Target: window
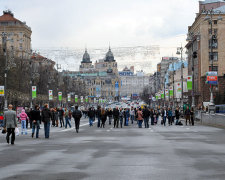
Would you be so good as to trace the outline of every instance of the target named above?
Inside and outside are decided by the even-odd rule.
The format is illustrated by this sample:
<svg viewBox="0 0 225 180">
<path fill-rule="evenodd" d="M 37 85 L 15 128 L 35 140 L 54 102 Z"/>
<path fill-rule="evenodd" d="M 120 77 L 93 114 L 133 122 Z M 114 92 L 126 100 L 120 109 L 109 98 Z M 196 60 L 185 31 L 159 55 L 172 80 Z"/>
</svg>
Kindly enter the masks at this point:
<svg viewBox="0 0 225 180">
<path fill-rule="evenodd" d="M 217 29 L 213 29 L 214 36 L 215 35 L 216 35 L 218 31 Z M 209 35 L 210 35 L 212 31 L 211 30 L 210 28 L 208 31 Z"/>
<path fill-rule="evenodd" d="M 218 47 L 218 40 L 216 39 L 212 39 L 214 40 L 210 39 L 209 42 L 209 48 L 211 48 L 211 45 L 213 49 L 217 49 Z"/>
<path fill-rule="evenodd" d="M 215 23 L 213 24 L 217 24 L 217 20 L 212 21 Z"/>
<path fill-rule="evenodd" d="M 213 60 L 214 61 L 218 61 L 218 52 L 213 52 L 212 55 L 210 51 L 209 56 L 209 61 Z"/>
<path fill-rule="evenodd" d="M 213 66 L 213 69 L 210 65 L 209 67 L 209 71 L 218 71 L 218 66 Z"/>
</svg>

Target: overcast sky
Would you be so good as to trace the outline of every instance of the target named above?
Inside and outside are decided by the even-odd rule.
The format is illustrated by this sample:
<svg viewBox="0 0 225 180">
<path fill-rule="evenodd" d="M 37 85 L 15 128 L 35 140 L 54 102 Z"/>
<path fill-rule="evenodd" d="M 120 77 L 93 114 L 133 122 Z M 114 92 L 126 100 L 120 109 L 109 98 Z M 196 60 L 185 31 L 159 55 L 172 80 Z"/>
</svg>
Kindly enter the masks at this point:
<svg viewBox="0 0 225 180">
<path fill-rule="evenodd" d="M 12 10 L 16 18 L 22 21 L 26 21 L 27 25 L 32 28 L 32 47 L 76 47 L 83 48 L 85 44 L 89 47 L 104 47 L 108 46 L 110 41 L 111 46 L 129 46 L 146 45 L 175 46 L 180 43 L 184 42 L 187 31 L 188 25 L 191 25 L 195 18 L 195 14 L 198 10 L 198 0 L 0 0 L 0 8 L 1 12 L 6 9 Z"/>
</svg>

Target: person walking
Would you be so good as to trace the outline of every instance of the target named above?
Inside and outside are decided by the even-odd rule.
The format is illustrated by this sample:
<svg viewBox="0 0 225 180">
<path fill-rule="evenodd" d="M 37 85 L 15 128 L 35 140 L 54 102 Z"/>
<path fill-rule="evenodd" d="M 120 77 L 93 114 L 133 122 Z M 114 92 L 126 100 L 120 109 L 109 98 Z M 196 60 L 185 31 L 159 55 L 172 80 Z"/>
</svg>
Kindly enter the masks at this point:
<svg viewBox="0 0 225 180">
<path fill-rule="evenodd" d="M 56 127 L 58 127 L 59 124 L 58 119 L 58 109 L 56 108 L 54 108 L 54 112 L 55 122 Z"/>
<path fill-rule="evenodd" d="M 189 125 L 191 125 L 190 118 L 191 112 L 189 108 L 189 107 L 188 105 L 185 111 L 186 124 L 187 126 L 187 121 L 189 121 Z"/>
<path fill-rule="evenodd" d="M 120 108 L 119 115 L 120 125 L 122 129 L 123 123 L 123 119 L 124 115 L 123 108 Z"/>
<path fill-rule="evenodd" d="M 179 121 L 180 115 L 179 107 L 177 107 L 175 111 L 175 115 L 176 121 L 175 125 L 178 125 Z"/>
<path fill-rule="evenodd" d="M 23 109 L 20 115 L 21 127 L 21 135 L 23 135 L 23 132 L 26 136 L 27 134 L 27 125 L 26 127 L 27 120 L 29 123 L 29 119 L 26 113 L 25 114 L 25 110 Z"/>
<path fill-rule="evenodd" d="M 129 124 L 130 113 L 129 108 L 126 108 L 125 113 L 125 125 L 128 126 Z"/>
<path fill-rule="evenodd" d="M 168 122 L 169 126 L 172 125 L 172 111 L 169 107 L 168 109 Z"/>
<path fill-rule="evenodd" d="M 145 106 L 143 112 L 143 116 L 145 128 L 149 128 L 149 120 L 150 112 L 147 107 L 148 106 Z"/>
<path fill-rule="evenodd" d="M 11 145 L 13 145 L 15 141 L 15 128 L 17 128 L 17 117 L 16 112 L 12 110 L 13 106 L 10 104 L 8 107 L 8 111 L 5 111 L 4 114 L 4 119 L 3 121 L 4 125 L 4 129 L 7 129 L 7 133 L 6 140 L 9 145 L 9 140 L 11 135 Z"/>
<path fill-rule="evenodd" d="M 55 127 L 55 117 L 54 108 L 51 108 L 51 115 L 52 127 Z"/>
<path fill-rule="evenodd" d="M 192 106 L 190 113 L 191 121 L 191 125 L 194 126 L 194 108 Z"/>
<path fill-rule="evenodd" d="M 61 106 L 59 110 L 59 114 L 60 126 L 61 124 L 60 128 L 64 127 L 64 122 L 63 115 L 64 117 L 64 112 Z"/>
<path fill-rule="evenodd" d="M 45 138 L 48 139 L 50 135 L 50 125 L 51 113 L 48 107 L 48 104 L 45 104 L 43 109 L 42 112 L 42 121 L 44 124 L 44 126 Z"/>
<path fill-rule="evenodd" d="M 111 125 L 112 121 L 112 117 L 113 113 L 111 108 L 109 108 L 107 112 L 107 113 L 109 120 L 109 125 Z"/>
<path fill-rule="evenodd" d="M 132 124 L 133 124 L 135 116 L 135 111 L 133 107 L 131 107 L 130 115 L 131 123 Z"/>
<path fill-rule="evenodd" d="M 138 112 L 137 110 L 137 115 L 138 127 L 141 128 L 142 128 L 143 118 L 143 114 L 141 110 L 141 108 L 139 108 Z"/>
<path fill-rule="evenodd" d="M 154 124 L 156 125 L 158 122 L 159 116 L 160 114 L 158 110 L 157 109 L 154 111 L 155 117 Z"/>
<path fill-rule="evenodd" d="M 35 105 L 35 109 L 31 111 L 31 115 L 32 127 L 32 139 L 34 136 L 35 130 L 36 128 L 36 138 L 39 138 L 39 133 L 40 125 L 41 117 L 39 107 L 38 105 Z"/>
<path fill-rule="evenodd" d="M 96 113 L 98 119 L 97 126 L 99 128 L 100 128 L 101 120 L 101 108 L 102 107 L 98 106 Z"/>
<path fill-rule="evenodd" d="M 75 110 L 73 111 L 72 115 L 75 121 L 75 126 L 77 134 L 79 132 L 80 120 L 82 116 L 82 114 L 80 110 L 78 110 L 78 106 L 75 106 Z"/>
<path fill-rule="evenodd" d="M 68 124 L 71 129 L 71 125 L 69 119 L 69 112 L 66 107 L 64 112 L 65 120 L 65 127 L 66 129 Z"/>
<path fill-rule="evenodd" d="M 107 114 L 104 108 L 102 108 L 101 111 L 101 128 L 105 128 L 105 123 L 107 118 Z"/>
<path fill-rule="evenodd" d="M 95 112 L 94 107 L 90 107 L 92 108 L 89 108 L 88 114 L 89 120 L 89 125 L 90 127 L 93 126 L 94 116 L 95 118 Z"/>
<path fill-rule="evenodd" d="M 119 111 L 117 106 L 113 111 L 114 124 L 114 128 L 118 128 L 119 124 Z"/>
<path fill-rule="evenodd" d="M 154 125 L 154 110 L 152 108 L 150 111 L 151 124 L 152 125 Z"/>
<path fill-rule="evenodd" d="M 165 126 L 166 126 L 166 118 L 168 117 L 168 113 L 166 107 L 164 107 L 164 109 L 162 111 L 162 123 L 161 124 Z"/>
</svg>

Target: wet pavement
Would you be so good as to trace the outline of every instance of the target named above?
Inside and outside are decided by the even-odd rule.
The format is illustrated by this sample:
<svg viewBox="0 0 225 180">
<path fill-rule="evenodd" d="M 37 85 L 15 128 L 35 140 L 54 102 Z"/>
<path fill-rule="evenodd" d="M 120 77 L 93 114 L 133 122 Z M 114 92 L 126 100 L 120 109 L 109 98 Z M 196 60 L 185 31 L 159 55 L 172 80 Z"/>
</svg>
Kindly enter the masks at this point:
<svg viewBox="0 0 225 180">
<path fill-rule="evenodd" d="M 89 127 L 87 121 L 83 119 L 81 128 L 78 134 L 73 129 L 51 128 L 50 139 L 43 139 L 43 127 L 39 139 L 31 138 L 30 129 L 28 135 L 17 136 L 14 146 L 6 144 L 5 139 L 5 135 L 0 134 L 0 155 L 1 159 L 0 168 L 0 179 L 43 180 L 55 179 L 60 180 L 64 179 L 83 180 L 138 180 L 142 179 L 161 180 L 195 180 L 199 179 L 206 180 L 220 180 L 225 179 L 225 130 L 217 128 L 198 125 L 196 126 L 165 126 L 158 125 L 140 129 L 135 124 L 128 127 L 115 129 L 107 124 L 105 129 L 95 127 Z"/>
</svg>

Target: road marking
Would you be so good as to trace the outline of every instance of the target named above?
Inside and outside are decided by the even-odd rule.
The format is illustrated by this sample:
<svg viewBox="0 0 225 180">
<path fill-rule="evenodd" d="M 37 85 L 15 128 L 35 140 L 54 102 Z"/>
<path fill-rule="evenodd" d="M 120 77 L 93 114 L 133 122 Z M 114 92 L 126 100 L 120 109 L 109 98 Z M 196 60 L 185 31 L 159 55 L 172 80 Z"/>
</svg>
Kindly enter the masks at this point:
<svg viewBox="0 0 225 180">
<path fill-rule="evenodd" d="M 75 127 L 72 128 L 59 131 L 61 132 L 72 131 L 70 130 L 75 129 Z M 90 124 L 88 123 L 80 125 L 80 127 L 82 127 Z"/>
</svg>

